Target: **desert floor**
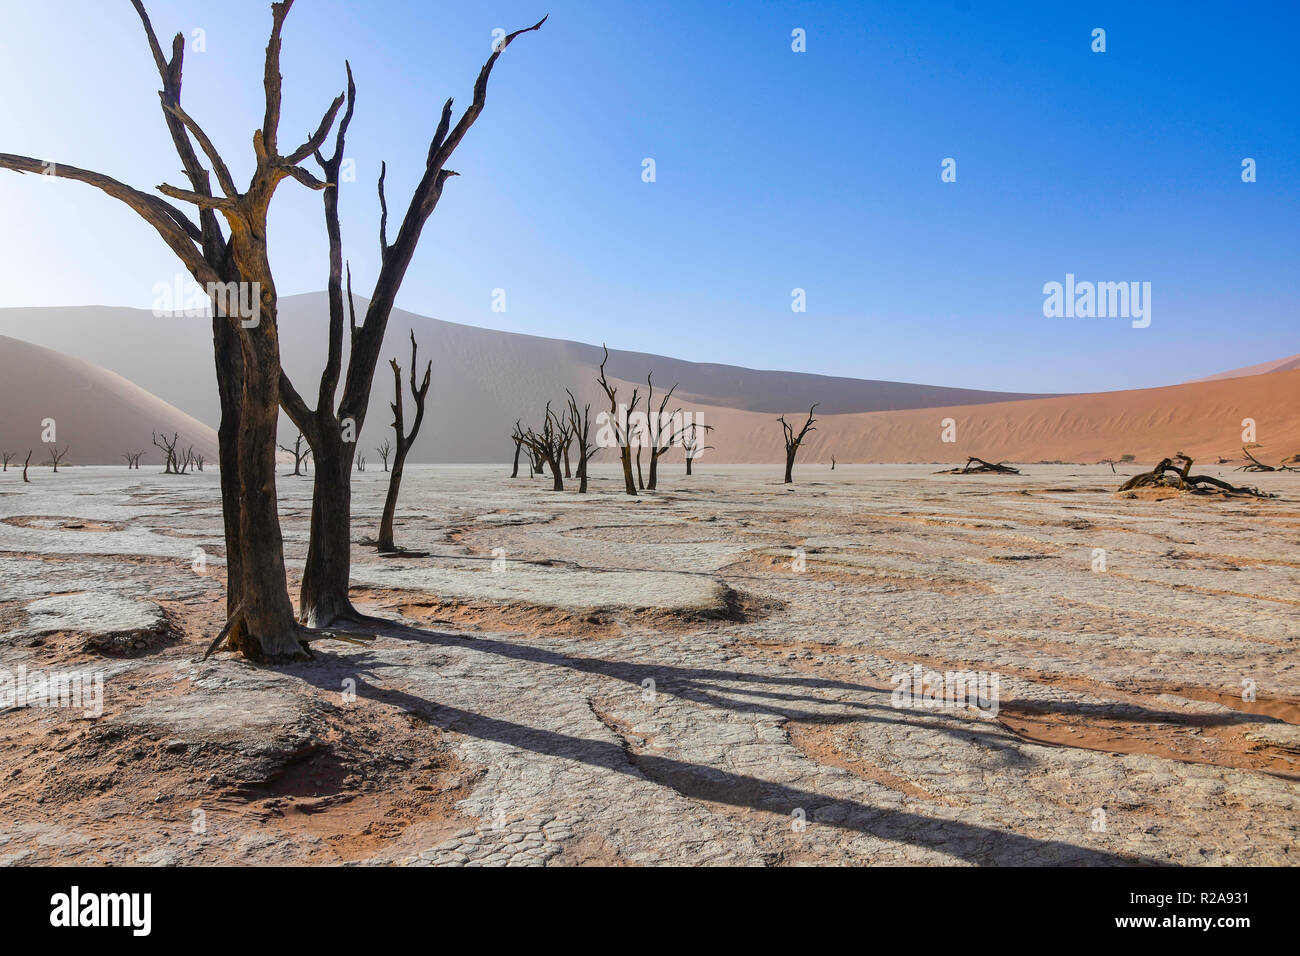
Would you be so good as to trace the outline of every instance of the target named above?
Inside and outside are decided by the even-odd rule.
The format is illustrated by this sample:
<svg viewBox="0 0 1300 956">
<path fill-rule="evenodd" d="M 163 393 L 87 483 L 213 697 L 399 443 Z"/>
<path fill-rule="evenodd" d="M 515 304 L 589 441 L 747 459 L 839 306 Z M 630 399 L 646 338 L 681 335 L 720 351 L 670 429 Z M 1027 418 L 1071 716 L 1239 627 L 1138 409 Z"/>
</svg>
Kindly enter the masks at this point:
<svg viewBox="0 0 1300 956">
<path fill-rule="evenodd" d="M 103 711 L 15 706 L 0 712 L 0 863 L 804 864 L 1286 864 L 1300 862 L 1300 474 L 1232 475 L 1280 493 L 1278 499 L 1126 498 L 1112 494 L 1123 479 L 1104 466 L 1026 465 L 1022 476 L 935 476 L 939 466 L 797 466 L 795 485 L 782 487 L 779 467 L 701 465 L 689 480 L 678 459 L 665 466 L 662 492 L 629 500 L 603 465 L 590 495 L 550 492 L 550 480 L 508 479 L 502 467 L 411 467 L 405 477 L 397 540 L 427 555 L 380 558 L 361 541 L 374 532 L 387 478 L 375 462 L 354 479 L 354 597 L 361 608 L 394 621 L 369 645 L 321 641 L 310 664 L 255 668 L 224 652 L 199 662 L 224 613 L 221 522 L 215 471 L 179 477 L 100 466 L 0 476 L 0 673 L 82 671 L 103 674 Z M 894 707 L 894 677 L 915 668 L 996 673 L 997 709 Z M 305 549 L 311 480 L 279 481 L 293 591 Z"/>
</svg>

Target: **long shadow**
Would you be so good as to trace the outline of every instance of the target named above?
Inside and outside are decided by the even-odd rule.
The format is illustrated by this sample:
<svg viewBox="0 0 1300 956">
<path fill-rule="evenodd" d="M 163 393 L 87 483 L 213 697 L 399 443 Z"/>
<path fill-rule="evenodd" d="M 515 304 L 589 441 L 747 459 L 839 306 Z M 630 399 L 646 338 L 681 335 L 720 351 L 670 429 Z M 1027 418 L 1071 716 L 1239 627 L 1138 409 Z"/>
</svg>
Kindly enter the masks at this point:
<svg viewBox="0 0 1300 956">
<path fill-rule="evenodd" d="M 826 796 L 810 790 L 652 754 L 635 753 L 628 746 L 536 728 L 435 703 L 404 691 L 364 684 L 368 697 L 397 707 L 441 729 L 543 755 L 567 759 L 665 786 L 687 798 L 770 813 L 788 819 L 795 809 L 803 809 L 809 822 L 940 852 L 978 865 L 1082 865 L 1095 866 L 1162 865 L 1162 861 L 1082 847 L 1059 840 L 1044 840 L 986 826 L 932 817 L 902 810 L 874 807 L 852 800 Z M 312 668 L 301 668 L 301 676 L 333 691 L 337 685 L 324 683 L 326 675 Z"/>
<path fill-rule="evenodd" d="M 764 811 L 786 817 L 800 807 L 813 822 L 938 851 L 977 864 L 1159 865 L 1162 861 L 1082 847 L 1059 840 L 1042 840 L 991 827 L 872 806 L 713 767 L 707 767 L 659 755 L 634 752 L 630 746 L 554 732 L 438 704 L 412 693 L 362 681 L 358 690 L 370 698 L 390 704 L 443 729 L 548 756 L 568 759 L 665 785 L 687 798 Z M 760 684 L 790 684 L 884 694 L 884 689 L 824 678 L 776 677 L 721 670 L 620 662 L 566 655 L 538 646 L 522 646 L 494 639 L 469 638 L 394 624 L 378 630 L 386 635 L 441 646 L 469 647 L 515 659 L 538 662 L 627 681 L 639 687 L 644 676 L 656 676 L 656 689 L 672 694 L 675 681 L 694 694 L 689 699 L 732 710 L 767 713 L 815 723 L 869 721 L 906 722 L 911 713 L 887 709 L 891 716 L 859 714 L 836 715 L 738 701 L 699 687 L 700 680 L 751 681 Z M 334 667 L 375 679 L 375 660 L 369 651 L 338 658 Z M 299 677 L 330 691 L 338 689 L 332 675 L 310 666 L 292 668 Z M 802 695 L 771 694 L 772 698 L 821 701 Z M 963 729 L 958 735 L 967 740 L 981 732 Z M 849 703 L 858 709 L 874 709 L 871 704 Z M 824 701 L 841 707 L 847 702 Z M 926 722 L 932 730 L 947 730 Z"/>
<path fill-rule="evenodd" d="M 665 693 L 691 702 L 736 712 L 779 717 L 796 722 L 829 723 L 826 712 L 798 708 L 792 705 L 799 702 L 855 709 L 863 713 L 844 715 L 834 722 L 912 723 L 964 742 L 979 736 L 988 749 L 1001 755 L 1010 764 L 1029 764 L 1034 760 L 1025 754 L 1019 742 L 967 723 L 948 723 L 941 715 L 856 701 L 833 700 L 753 687 L 723 689 L 709 681 L 845 691 L 861 694 L 891 694 L 884 688 L 825 678 L 766 675 L 710 668 L 684 668 L 669 664 L 617 661 L 566 654 L 533 644 L 522 644 L 474 635 L 460 635 L 427 630 L 391 621 L 387 626 L 375 628 L 374 633 L 436 646 L 465 647 L 507 658 L 568 669 L 624 681 L 640 689 L 646 680 L 653 680 L 656 693 Z M 788 704 L 764 703 L 763 698 Z"/>
</svg>

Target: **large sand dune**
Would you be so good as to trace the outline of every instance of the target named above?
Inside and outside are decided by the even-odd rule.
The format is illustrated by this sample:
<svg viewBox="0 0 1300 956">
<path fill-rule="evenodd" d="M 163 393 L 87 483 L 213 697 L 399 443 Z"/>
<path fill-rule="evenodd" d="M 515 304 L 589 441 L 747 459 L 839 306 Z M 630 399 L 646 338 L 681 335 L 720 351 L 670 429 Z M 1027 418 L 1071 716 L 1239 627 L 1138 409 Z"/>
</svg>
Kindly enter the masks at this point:
<svg viewBox="0 0 1300 956">
<path fill-rule="evenodd" d="M 161 463 L 163 454 L 151 445 L 151 433 L 180 434 L 182 446 L 190 447 L 215 462 L 217 445 L 215 430 L 111 371 L 46 348 L 0 335 L 0 449 L 17 453 L 20 463 L 30 448 L 33 464 L 47 461 L 48 455 L 42 443 L 45 419 L 53 419 L 58 447 L 68 446 L 68 464 L 123 463 L 123 452 L 146 450 L 144 462 Z"/>
<path fill-rule="evenodd" d="M 1199 459 L 1241 456 L 1243 419 L 1254 419 L 1259 448 L 1255 454 L 1272 463 L 1300 452 L 1300 371 L 1286 371 L 1249 377 L 1157 388 L 988 404 L 853 415 L 819 415 L 817 430 L 808 434 L 800 460 L 828 462 L 832 454 L 841 462 L 931 462 L 964 461 L 967 455 L 1018 462 L 1056 461 L 1091 462 L 1133 454 L 1141 461 L 1151 461 L 1182 451 Z M 705 421 L 718 426 L 709 439 L 718 446 L 715 460 L 741 462 L 779 461 L 782 447 L 780 426 L 770 416 L 719 409 L 704 409 Z M 940 440 L 945 418 L 955 421 L 957 442 L 947 443 Z"/>
<path fill-rule="evenodd" d="M 817 401 L 820 421 L 800 456 L 804 461 L 891 462 L 964 460 L 966 454 L 1017 461 L 1094 461 L 1133 453 L 1143 461 L 1183 450 L 1198 457 L 1240 454 L 1242 418 L 1254 418 L 1266 459 L 1300 452 L 1300 371 L 1288 370 L 1300 360 L 1295 356 L 1255 367 L 1261 374 L 1241 377 L 1252 368 L 1187 385 L 1098 394 L 1043 396 L 749 369 L 612 350 L 608 370 L 625 399 L 650 370 L 660 388 L 679 383 L 673 406 L 696 412 L 717 429 L 709 436 L 712 460 L 742 463 L 778 461 L 782 447 L 777 413 L 798 414 Z M 455 324 L 396 310 L 391 318 L 385 355 L 409 362 L 408 330 L 412 329 L 434 368 L 428 415 L 411 457 L 414 462 L 490 462 L 506 460 L 513 450 L 507 437 L 516 418 L 536 421 L 546 400 L 562 401 L 567 386 L 599 410 L 606 404 L 594 381 L 602 352 L 597 346 Z M 219 421 L 209 318 L 157 317 L 145 310 L 99 307 L 0 310 L 0 330 L 109 368 L 162 400 L 214 427 Z M 325 298 L 319 293 L 282 298 L 280 328 L 287 372 L 301 393 L 314 396 L 326 349 Z M 373 447 L 390 435 L 392 379 L 385 362 L 376 376 L 360 452 L 374 459 Z M 116 460 L 119 428 L 112 426 L 103 446 L 103 461 Z M 950 417 L 957 423 L 957 442 L 941 442 L 942 421 Z M 293 427 L 282 418 L 282 441 L 292 442 Z M 6 414 L 7 429 L 31 418 Z M 69 409 L 83 394 L 60 398 Z M 76 438 L 81 454 L 91 453 L 86 441 Z"/>
</svg>

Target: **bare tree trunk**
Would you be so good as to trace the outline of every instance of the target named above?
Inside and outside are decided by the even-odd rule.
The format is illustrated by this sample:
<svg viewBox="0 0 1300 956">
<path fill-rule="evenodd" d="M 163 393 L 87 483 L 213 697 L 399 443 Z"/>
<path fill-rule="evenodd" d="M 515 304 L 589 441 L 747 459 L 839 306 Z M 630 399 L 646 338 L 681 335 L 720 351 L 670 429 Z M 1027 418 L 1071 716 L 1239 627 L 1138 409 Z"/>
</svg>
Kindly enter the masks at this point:
<svg viewBox="0 0 1300 956">
<path fill-rule="evenodd" d="M 422 384 L 416 385 L 417 345 L 412 329 L 411 336 L 412 355 L 410 373 L 410 386 L 416 405 L 416 414 L 409 434 L 404 433 L 401 370 L 396 360 L 391 360 L 395 383 L 395 400 L 391 405 L 395 418 L 393 424 L 396 434 L 396 443 L 393 453 L 393 464 L 376 547 L 381 552 L 395 552 L 393 525 L 397 500 L 407 455 L 419 431 L 425 412 L 425 404 L 431 381 L 431 360 L 427 365 Z"/>
<path fill-rule="evenodd" d="M 520 442 L 516 441 L 514 455 L 511 477 L 514 478 L 518 477 L 519 464 L 519 460 L 521 452 L 521 446 Z"/>
<path fill-rule="evenodd" d="M 341 429 L 335 424 L 321 422 L 313 452 L 318 461 L 314 479 L 312 511 L 307 557 L 301 582 L 299 606 L 300 619 L 311 626 L 323 626 L 338 619 L 348 619 L 356 614 L 349 597 L 351 545 L 351 477 L 353 464 L 351 449 L 343 442 Z"/>
<path fill-rule="evenodd" d="M 688 455 L 685 460 L 686 462 L 686 473 L 689 477 L 692 473 L 692 457 Z"/>
</svg>

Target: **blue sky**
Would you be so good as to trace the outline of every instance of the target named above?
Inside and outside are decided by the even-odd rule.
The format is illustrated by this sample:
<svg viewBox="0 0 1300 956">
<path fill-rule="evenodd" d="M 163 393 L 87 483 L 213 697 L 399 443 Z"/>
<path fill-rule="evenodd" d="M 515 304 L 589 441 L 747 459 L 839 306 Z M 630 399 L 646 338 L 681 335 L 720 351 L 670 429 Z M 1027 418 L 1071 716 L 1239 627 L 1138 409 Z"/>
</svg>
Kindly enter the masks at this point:
<svg viewBox="0 0 1300 956">
<path fill-rule="evenodd" d="M 429 224 L 397 305 L 448 320 L 716 362 L 938 384 L 1033 391 L 1077 391 L 1167 384 L 1300 351 L 1300 61 L 1292 53 L 1300 12 L 1295 4 L 902 2 L 848 3 L 515 0 L 471 3 L 298 0 L 285 28 L 283 143 L 301 137 L 343 85 L 343 60 L 350 57 L 360 91 L 348 149 L 359 178 L 342 186 L 344 241 L 359 294 L 368 290 L 378 264 L 375 177 L 384 158 L 394 219 L 404 209 L 444 98 L 465 105 L 495 28 L 515 29 L 550 13 L 546 27 L 514 44 L 495 70 L 485 112 L 451 164 L 459 171 Z M 77 0 L 59 6 L 6 4 L 0 45 L 0 150 L 95 168 L 143 188 L 182 179 L 156 103 L 157 77 L 128 1 Z M 151 305 L 153 286 L 180 271 L 161 241 L 129 211 L 87 187 L 0 172 L 0 305 Z M 147 4 L 160 35 L 203 29 L 207 51 L 187 53 L 184 99 L 244 182 L 261 109 L 260 66 L 269 23 L 269 2 L 156 0 Z M 326 264 L 320 197 L 286 180 L 273 205 L 271 247 L 281 295 L 324 288 Z M 1044 319 L 1042 286 L 1069 273 L 1082 280 L 1151 282 L 1152 325 L 1135 330 L 1126 319 Z M 1258 182 L 1241 182 L 1242 158 L 1257 160 Z M 943 158 L 957 159 L 957 182 L 940 182 Z M 806 289 L 807 312 L 791 312 L 791 289 Z M 792 29 L 807 31 L 807 53 L 791 51 Z M 1106 53 L 1091 52 L 1093 28 L 1106 29 Z M 655 159 L 657 182 L 641 181 L 643 158 Z M 491 311 L 495 288 L 506 289 L 506 313 Z"/>
</svg>

